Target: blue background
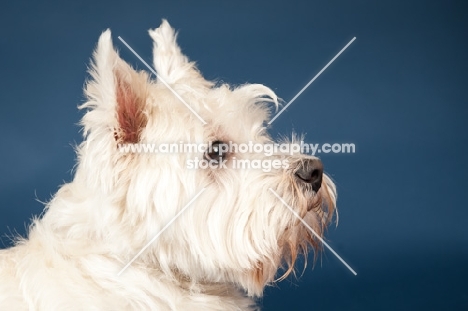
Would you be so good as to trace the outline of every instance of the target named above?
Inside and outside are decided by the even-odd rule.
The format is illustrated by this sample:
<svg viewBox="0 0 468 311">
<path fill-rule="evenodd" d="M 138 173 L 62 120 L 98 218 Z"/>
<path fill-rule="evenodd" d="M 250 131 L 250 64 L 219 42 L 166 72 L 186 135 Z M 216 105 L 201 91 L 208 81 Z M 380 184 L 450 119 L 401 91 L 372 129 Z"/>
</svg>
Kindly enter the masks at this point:
<svg viewBox="0 0 468 311">
<path fill-rule="evenodd" d="M 39 214 L 44 206 L 36 200 L 47 201 L 63 181 L 70 181 L 74 160 L 73 143 L 81 141 L 78 124 L 81 114 L 76 107 L 83 102 L 82 90 L 91 53 L 100 34 L 106 28 L 112 28 L 115 43 L 124 58 L 138 68 L 144 67 L 117 39 L 120 34 L 146 61 L 151 61 L 152 44 L 146 29 L 157 27 L 164 17 L 180 32 L 179 42 L 185 53 L 195 60 L 206 77 L 236 84 L 251 82 L 267 84 L 287 102 L 355 35 L 358 39 L 273 123 L 272 134 L 307 133 L 307 142 L 353 142 L 358 147 L 355 154 L 330 154 L 321 156 L 327 170 L 336 181 L 339 191 L 340 224 L 328 230 L 328 241 L 359 274 L 355 277 L 328 251 L 324 252 L 313 270 L 308 268 L 300 279 L 291 278 L 267 290 L 261 303 L 267 310 L 468 310 L 468 272 L 467 143 L 467 83 L 468 55 L 466 5 L 463 1 L 340 1 L 278 2 L 204 1 L 200 2 L 82 1 L 76 3 L 11 1 L 3 3 L 0 12 L 0 229 L 4 246 L 10 243 L 6 235 L 24 232 L 32 214 Z"/>
</svg>

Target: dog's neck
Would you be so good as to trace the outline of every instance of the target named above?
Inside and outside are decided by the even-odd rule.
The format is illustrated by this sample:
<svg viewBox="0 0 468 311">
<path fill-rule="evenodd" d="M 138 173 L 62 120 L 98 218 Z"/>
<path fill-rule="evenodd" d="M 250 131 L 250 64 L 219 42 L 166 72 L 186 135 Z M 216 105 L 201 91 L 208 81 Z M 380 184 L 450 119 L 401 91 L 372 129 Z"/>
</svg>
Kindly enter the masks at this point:
<svg viewBox="0 0 468 311">
<path fill-rule="evenodd" d="M 126 241 L 121 238 L 130 235 L 118 233 L 120 229 L 116 225 L 120 219 L 118 207 L 114 205 L 116 214 L 105 217 L 99 212 L 102 204 L 112 204 L 112 202 L 103 201 L 103 197 L 86 195 L 75 192 L 80 188 L 71 183 L 62 186 L 48 206 L 43 218 L 35 221 L 30 234 L 29 239 L 26 243 L 38 252 L 44 252 L 40 256 L 48 265 L 51 270 L 62 265 L 67 261 L 69 267 L 75 271 L 68 271 L 75 278 L 78 283 L 84 282 L 89 284 L 85 287 L 98 291 L 106 291 L 110 297 L 115 296 L 116 300 L 126 297 L 137 296 L 135 300 L 140 302 L 143 295 L 148 296 L 148 305 L 159 310 L 172 310 L 176 309 L 193 310 L 200 310 L 201 306 L 214 305 L 213 310 L 232 310 L 239 307 L 243 310 L 255 310 L 253 301 L 233 284 L 229 283 L 216 283 L 205 281 L 195 280 L 173 269 L 170 275 L 162 270 L 154 260 L 150 261 L 144 255 L 140 260 L 136 260 L 128 270 L 118 277 L 117 272 L 128 262 L 129 248 L 135 241 Z M 127 296 L 115 292 L 115 287 L 127 293 Z M 180 300 L 178 304 L 174 305 L 174 294 Z M 85 213 L 81 212 L 83 208 L 90 209 Z M 112 210 L 108 206 L 105 211 Z M 129 304 L 128 300 L 122 304 Z M 84 215 L 88 218 L 79 217 Z"/>
</svg>

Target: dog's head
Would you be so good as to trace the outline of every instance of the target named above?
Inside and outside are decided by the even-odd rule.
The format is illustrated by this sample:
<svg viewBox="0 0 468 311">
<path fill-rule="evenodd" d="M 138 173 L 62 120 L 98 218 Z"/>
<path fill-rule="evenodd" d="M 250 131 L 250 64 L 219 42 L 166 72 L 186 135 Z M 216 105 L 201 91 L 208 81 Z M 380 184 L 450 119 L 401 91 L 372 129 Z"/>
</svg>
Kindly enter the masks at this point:
<svg viewBox="0 0 468 311">
<path fill-rule="evenodd" d="M 320 160 L 306 155 L 275 152 L 268 156 L 261 152 L 243 152 L 222 148 L 228 144 L 265 145 L 273 143 L 266 131 L 266 123 L 270 117 L 270 111 L 278 105 L 278 98 L 271 89 L 259 84 L 248 84 L 233 88 L 225 84 L 216 85 L 204 79 L 194 64 L 185 57 L 176 43 L 176 34 L 165 20 L 160 27 L 149 32 L 154 41 L 154 67 L 158 75 L 158 79 L 151 79 L 146 71 L 136 71 L 121 59 L 112 44 L 110 31 L 103 32 L 99 40 L 90 72 L 92 77 L 86 86 L 87 102 L 82 106 L 88 109 L 82 121 L 86 138 L 79 150 L 79 162 L 76 178 L 97 196 L 109 198 L 107 203 L 100 208 L 107 209 L 102 220 L 111 234 L 121 239 L 115 247 L 122 256 L 122 262 L 130 259 L 149 241 L 167 227 L 131 267 L 155 267 L 168 274 L 202 282 L 228 282 L 238 284 L 251 295 L 260 295 L 265 285 L 274 280 L 277 271 L 284 262 L 289 265 L 285 274 L 291 272 L 298 253 L 306 253 L 309 243 L 316 249 L 320 248 L 317 238 L 300 222 L 299 215 L 320 237 L 334 214 L 336 196 L 335 185 L 324 173 Z M 121 147 L 133 144 L 151 144 L 155 147 L 188 144 L 213 145 L 205 151 L 198 150 L 165 152 L 137 152 Z M 198 165 L 196 160 L 221 165 L 209 167 Z M 188 207 L 183 209 L 201 190 L 205 189 Z"/>
</svg>

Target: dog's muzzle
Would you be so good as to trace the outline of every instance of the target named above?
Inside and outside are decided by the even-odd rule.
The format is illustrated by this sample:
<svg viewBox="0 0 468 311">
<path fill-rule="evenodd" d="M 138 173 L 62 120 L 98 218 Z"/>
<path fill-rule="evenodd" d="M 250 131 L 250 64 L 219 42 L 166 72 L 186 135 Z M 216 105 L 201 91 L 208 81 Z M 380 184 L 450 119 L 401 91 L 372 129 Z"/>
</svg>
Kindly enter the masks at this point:
<svg viewBox="0 0 468 311">
<path fill-rule="evenodd" d="M 323 170 L 323 166 L 322 162 L 318 159 L 304 159 L 295 172 L 295 177 L 303 182 L 311 185 L 313 191 L 317 193 L 321 186 L 322 182 Z"/>
</svg>

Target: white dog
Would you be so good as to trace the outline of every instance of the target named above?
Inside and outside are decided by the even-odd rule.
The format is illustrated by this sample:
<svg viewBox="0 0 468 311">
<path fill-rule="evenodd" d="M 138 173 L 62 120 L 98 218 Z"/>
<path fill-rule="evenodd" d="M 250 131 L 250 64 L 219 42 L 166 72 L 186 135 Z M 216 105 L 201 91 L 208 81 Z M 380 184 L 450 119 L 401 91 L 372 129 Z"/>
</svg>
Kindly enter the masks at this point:
<svg viewBox="0 0 468 311">
<path fill-rule="evenodd" d="M 228 164 L 238 160 L 266 160 L 267 156 L 257 153 L 228 152 L 222 148 L 228 142 L 266 144 L 272 142 L 265 129 L 270 109 L 278 105 L 278 99 L 272 90 L 260 84 L 246 85 L 235 88 L 206 81 L 177 45 L 174 30 L 164 20 L 160 27 L 149 32 L 154 41 L 154 66 L 158 75 L 157 81 L 151 80 L 145 71 L 136 71 L 121 59 L 113 47 L 109 29 L 99 39 L 85 92 L 88 101 L 81 107 L 87 109 L 82 121 L 85 139 L 77 149 L 78 161 L 73 181 L 62 186 L 47 206 L 43 218 L 33 220 L 27 239 L 19 239 L 14 247 L 0 251 L 0 310 L 256 310 L 255 297 L 261 296 L 265 286 L 275 282 L 276 271 L 286 264 L 282 278 L 289 274 L 299 253 L 306 252 L 309 244 L 319 250 L 319 242 L 284 204 L 288 203 L 320 236 L 334 214 L 336 195 L 334 183 L 322 172 L 322 163 L 316 158 L 300 154 L 276 154 L 268 158 L 287 160 L 288 166 L 274 167 L 270 170 L 224 167 L 201 169 L 187 168 L 187 162 L 199 158 L 214 164 Z M 213 148 L 205 152 L 153 153 L 122 153 L 118 146 L 150 142 L 158 144 L 173 143 L 211 144 Z M 123 269 L 151 240 L 148 246 L 130 265 Z"/>
</svg>

